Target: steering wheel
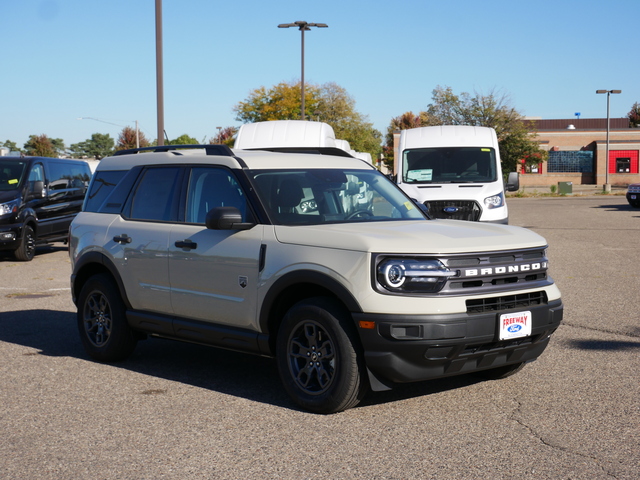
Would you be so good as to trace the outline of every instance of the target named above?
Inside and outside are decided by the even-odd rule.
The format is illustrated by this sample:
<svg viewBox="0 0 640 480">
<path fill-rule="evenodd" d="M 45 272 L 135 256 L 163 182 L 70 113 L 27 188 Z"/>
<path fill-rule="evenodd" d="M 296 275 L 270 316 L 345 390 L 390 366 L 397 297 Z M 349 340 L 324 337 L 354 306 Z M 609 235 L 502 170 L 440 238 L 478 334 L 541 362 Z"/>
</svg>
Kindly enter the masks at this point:
<svg viewBox="0 0 640 480">
<path fill-rule="evenodd" d="M 363 209 L 359 209 L 361 210 L 356 210 L 345 217 L 345 220 L 350 220 L 356 217 L 364 216 L 365 215 L 369 217 L 373 217 L 373 213 L 371 211 Z"/>
</svg>

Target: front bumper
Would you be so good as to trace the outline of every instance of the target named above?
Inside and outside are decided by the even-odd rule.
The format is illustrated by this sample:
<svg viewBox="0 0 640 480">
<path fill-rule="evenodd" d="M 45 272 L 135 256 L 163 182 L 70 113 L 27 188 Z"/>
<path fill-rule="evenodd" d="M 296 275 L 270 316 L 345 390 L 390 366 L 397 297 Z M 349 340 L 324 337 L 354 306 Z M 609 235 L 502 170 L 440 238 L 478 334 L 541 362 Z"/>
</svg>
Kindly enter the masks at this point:
<svg viewBox="0 0 640 480">
<path fill-rule="evenodd" d="M 15 224 L 0 226 L 0 250 L 16 250 L 20 245 L 22 237 L 22 228 L 23 224 L 21 223 L 19 224 Z"/>
<path fill-rule="evenodd" d="M 398 315 L 352 314 L 357 324 L 362 321 L 375 323 L 376 329 L 358 328 L 365 353 L 366 364 L 370 372 L 383 383 L 406 383 L 480 371 L 507 365 L 535 360 L 544 350 L 548 344 L 550 336 L 560 325 L 563 314 L 563 305 L 561 299 L 544 305 L 527 307 L 532 315 L 532 331 L 530 336 L 509 340 L 498 340 L 498 320 L 500 315 L 511 311 L 503 311 L 479 314 L 423 315 L 418 316 Z"/>
</svg>

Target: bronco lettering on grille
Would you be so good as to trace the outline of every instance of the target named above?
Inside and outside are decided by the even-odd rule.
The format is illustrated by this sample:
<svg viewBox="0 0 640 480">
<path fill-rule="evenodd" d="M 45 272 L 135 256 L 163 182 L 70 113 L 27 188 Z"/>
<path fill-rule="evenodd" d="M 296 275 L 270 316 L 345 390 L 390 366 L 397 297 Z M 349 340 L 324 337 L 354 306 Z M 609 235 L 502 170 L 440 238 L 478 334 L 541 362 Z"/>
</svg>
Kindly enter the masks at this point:
<svg viewBox="0 0 640 480">
<path fill-rule="evenodd" d="M 512 273 L 531 272 L 545 270 L 548 268 L 548 262 L 540 262 L 527 264 L 503 266 L 497 267 L 472 268 L 462 269 L 462 277 L 474 277 L 481 276 L 498 275 Z"/>
</svg>

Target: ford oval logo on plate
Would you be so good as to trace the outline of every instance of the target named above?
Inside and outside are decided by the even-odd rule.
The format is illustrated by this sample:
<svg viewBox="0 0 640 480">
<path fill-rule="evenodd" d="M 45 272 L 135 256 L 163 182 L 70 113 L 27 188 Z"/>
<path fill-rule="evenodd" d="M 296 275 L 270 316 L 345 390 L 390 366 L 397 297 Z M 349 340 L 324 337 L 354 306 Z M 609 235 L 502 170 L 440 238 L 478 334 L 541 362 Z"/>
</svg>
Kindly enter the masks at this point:
<svg viewBox="0 0 640 480">
<path fill-rule="evenodd" d="M 512 325 L 507 328 L 508 332 L 512 333 L 516 333 L 520 331 L 522 328 L 522 326 L 518 324 L 514 324 L 516 325 Z"/>
<path fill-rule="evenodd" d="M 442 210 L 446 213 L 454 213 L 458 212 L 459 209 L 456 207 L 446 207 Z"/>
</svg>

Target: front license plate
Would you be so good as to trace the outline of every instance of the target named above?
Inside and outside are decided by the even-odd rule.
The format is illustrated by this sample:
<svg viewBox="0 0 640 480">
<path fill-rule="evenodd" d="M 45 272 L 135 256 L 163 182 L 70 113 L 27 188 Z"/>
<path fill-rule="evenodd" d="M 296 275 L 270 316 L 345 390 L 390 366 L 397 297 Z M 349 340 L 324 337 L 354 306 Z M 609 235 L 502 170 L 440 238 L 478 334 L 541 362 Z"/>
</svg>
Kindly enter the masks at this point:
<svg viewBox="0 0 640 480">
<path fill-rule="evenodd" d="M 630 197 L 632 200 L 636 200 L 636 195 L 630 195 Z"/>
<path fill-rule="evenodd" d="M 532 327 L 532 316 L 530 311 L 526 311 L 524 312 L 510 313 L 501 315 L 499 321 L 499 339 L 504 340 L 525 337 L 531 335 Z"/>
</svg>

